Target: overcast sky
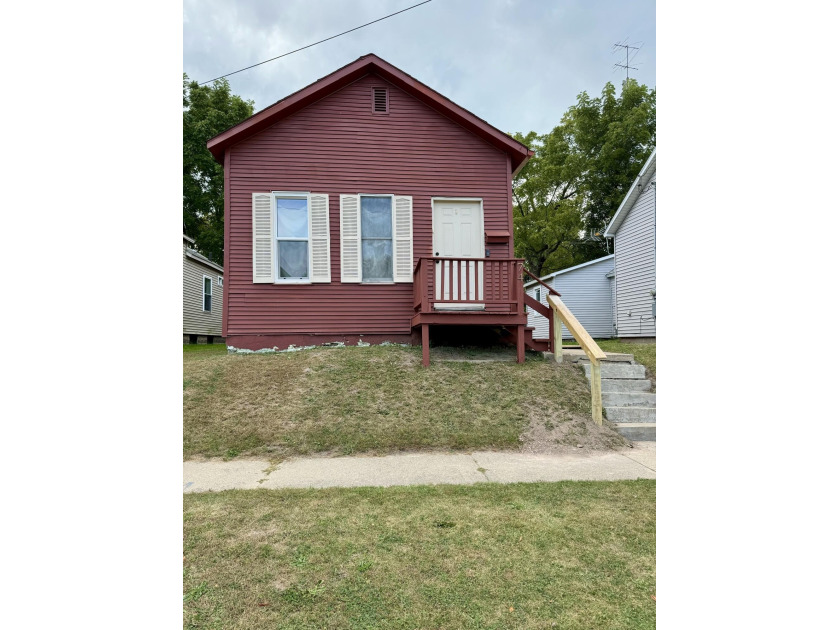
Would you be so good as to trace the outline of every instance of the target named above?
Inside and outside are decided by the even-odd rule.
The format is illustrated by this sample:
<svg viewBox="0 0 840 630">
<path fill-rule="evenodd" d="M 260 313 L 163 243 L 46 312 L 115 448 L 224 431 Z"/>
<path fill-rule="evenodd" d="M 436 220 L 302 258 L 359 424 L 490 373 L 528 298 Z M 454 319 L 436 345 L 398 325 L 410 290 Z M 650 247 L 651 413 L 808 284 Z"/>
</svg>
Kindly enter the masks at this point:
<svg viewBox="0 0 840 630">
<path fill-rule="evenodd" d="M 655 1 L 649 0 L 433 0 L 427 4 L 327 42 L 229 77 L 233 92 L 254 102 L 257 111 L 371 51 L 505 132 L 550 131 L 582 90 L 597 96 L 608 80 L 620 86 L 625 70 L 613 68 L 616 62 L 624 63 L 624 51 L 613 52 L 613 43 L 620 42 L 641 46 L 632 62 L 631 76 L 652 88 L 656 85 Z M 422 0 L 184 0 L 184 71 L 199 83 L 304 46 L 416 4 Z"/>
</svg>

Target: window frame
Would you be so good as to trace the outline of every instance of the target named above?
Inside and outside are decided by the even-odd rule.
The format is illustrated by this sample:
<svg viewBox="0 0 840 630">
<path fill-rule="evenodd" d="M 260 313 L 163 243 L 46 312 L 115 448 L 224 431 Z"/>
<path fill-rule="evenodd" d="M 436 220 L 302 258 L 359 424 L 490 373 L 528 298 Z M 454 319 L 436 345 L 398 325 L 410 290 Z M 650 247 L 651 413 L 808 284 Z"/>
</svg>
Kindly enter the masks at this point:
<svg viewBox="0 0 840 630">
<path fill-rule="evenodd" d="M 383 285 L 395 284 L 394 277 L 394 265 L 396 257 L 395 244 L 396 240 L 394 235 L 395 223 L 395 194 L 380 194 L 358 193 L 359 205 L 359 233 L 360 281 L 362 284 Z M 364 278 L 364 250 L 363 246 L 365 238 L 362 231 L 362 197 L 389 198 L 391 203 L 391 235 L 390 239 L 391 243 L 391 279 L 372 280 Z M 368 240 L 387 240 L 382 238 L 369 238 Z"/>
<path fill-rule="evenodd" d="M 202 286 L 202 312 L 212 313 L 212 299 L 213 291 L 212 293 L 213 286 L 212 277 L 207 275 L 203 275 Z M 205 308 L 206 302 L 206 298 L 210 297 L 210 309 Z M 208 285 L 210 289 L 209 294 L 204 290 Z"/>
<path fill-rule="evenodd" d="M 273 232 L 272 236 L 273 242 L 275 264 L 272 272 L 274 284 L 302 284 L 312 284 L 311 279 L 312 255 L 311 246 L 312 228 L 310 191 L 271 191 L 271 199 Z M 278 237 L 277 199 L 305 199 L 307 212 L 307 238 L 295 237 Z M 281 241 L 307 242 L 307 276 L 299 278 L 283 278 L 279 276 L 279 245 Z"/>
</svg>

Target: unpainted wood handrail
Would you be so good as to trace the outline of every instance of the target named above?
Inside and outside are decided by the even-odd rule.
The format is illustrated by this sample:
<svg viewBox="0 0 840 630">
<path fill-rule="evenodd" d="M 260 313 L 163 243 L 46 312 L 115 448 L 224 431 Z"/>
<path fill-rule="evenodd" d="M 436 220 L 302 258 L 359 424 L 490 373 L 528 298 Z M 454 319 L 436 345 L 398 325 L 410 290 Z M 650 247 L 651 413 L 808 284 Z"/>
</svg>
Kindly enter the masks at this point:
<svg viewBox="0 0 840 630">
<path fill-rule="evenodd" d="M 600 361 L 607 358 L 605 354 L 559 297 L 550 294 L 547 298 L 549 304 L 552 309 L 554 318 L 554 355 L 557 362 L 562 361 L 562 322 L 577 341 L 590 359 L 591 369 L 590 377 L 592 404 L 592 416 L 597 425 L 602 425 L 602 405 L 601 384 Z"/>
</svg>

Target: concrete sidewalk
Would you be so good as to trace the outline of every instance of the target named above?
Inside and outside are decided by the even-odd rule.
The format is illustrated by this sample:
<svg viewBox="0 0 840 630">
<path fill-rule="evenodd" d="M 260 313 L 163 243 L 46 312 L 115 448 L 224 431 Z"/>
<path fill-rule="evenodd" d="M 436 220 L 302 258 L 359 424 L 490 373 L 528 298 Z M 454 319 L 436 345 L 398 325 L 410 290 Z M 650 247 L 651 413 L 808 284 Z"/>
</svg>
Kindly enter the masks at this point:
<svg viewBox="0 0 840 630">
<path fill-rule="evenodd" d="M 188 461 L 183 464 L 184 493 L 257 488 L 306 488 L 419 485 L 428 484 L 470 484 L 484 482 L 534 482 L 538 481 L 655 479 L 656 442 L 635 442 L 634 448 L 612 453 L 593 454 L 537 455 L 509 452 L 441 453 L 403 454 L 375 457 L 302 458 L 285 461 L 273 468 L 267 460 L 245 460 L 200 462 Z"/>
</svg>

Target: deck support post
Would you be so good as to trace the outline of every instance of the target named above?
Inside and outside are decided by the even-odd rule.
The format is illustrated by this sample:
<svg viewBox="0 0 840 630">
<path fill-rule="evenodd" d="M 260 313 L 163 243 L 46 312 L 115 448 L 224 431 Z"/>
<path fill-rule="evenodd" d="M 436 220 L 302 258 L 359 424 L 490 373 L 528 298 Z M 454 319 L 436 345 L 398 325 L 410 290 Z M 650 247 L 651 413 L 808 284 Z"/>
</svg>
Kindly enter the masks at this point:
<svg viewBox="0 0 840 630">
<path fill-rule="evenodd" d="M 590 360 L 591 366 L 591 381 L 590 385 L 592 401 L 592 415 L 593 419 L 597 425 L 602 425 L 602 403 L 601 380 L 601 374 L 600 359 L 595 358 Z"/>
<path fill-rule="evenodd" d="M 553 342 L 553 351 L 555 362 L 560 363 L 562 362 L 562 330 L 561 319 L 556 311 L 552 309 L 552 331 L 551 331 Z"/>
<path fill-rule="evenodd" d="M 517 363 L 523 363 L 525 360 L 525 325 L 516 325 L 517 333 Z"/>
<path fill-rule="evenodd" d="M 422 359 L 422 365 L 427 368 L 430 364 L 430 355 L 429 332 L 429 324 L 422 324 L 421 327 Z"/>
</svg>

